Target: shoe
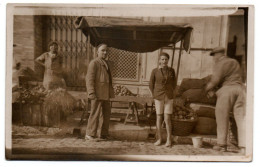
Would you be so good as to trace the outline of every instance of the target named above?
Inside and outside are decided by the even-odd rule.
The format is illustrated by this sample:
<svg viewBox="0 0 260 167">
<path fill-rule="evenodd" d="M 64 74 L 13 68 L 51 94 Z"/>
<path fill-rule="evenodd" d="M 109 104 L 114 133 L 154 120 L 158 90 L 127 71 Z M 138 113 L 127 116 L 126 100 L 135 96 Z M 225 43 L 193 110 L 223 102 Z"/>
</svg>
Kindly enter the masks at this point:
<svg viewBox="0 0 260 167">
<path fill-rule="evenodd" d="M 227 151 L 227 146 L 225 145 L 215 145 L 214 147 L 213 145 L 213 150 L 220 151 L 225 151 L 223 152 Z"/>
<path fill-rule="evenodd" d="M 165 146 L 167 147 L 171 147 L 172 145 L 172 143 L 170 142 L 166 142 Z"/>
<path fill-rule="evenodd" d="M 85 135 L 85 139 L 93 141 L 94 139 L 95 141 L 95 138 L 91 136 L 87 135 Z"/>
<path fill-rule="evenodd" d="M 158 140 L 153 144 L 156 146 L 158 146 L 162 144 L 161 141 L 162 140 Z"/>
</svg>

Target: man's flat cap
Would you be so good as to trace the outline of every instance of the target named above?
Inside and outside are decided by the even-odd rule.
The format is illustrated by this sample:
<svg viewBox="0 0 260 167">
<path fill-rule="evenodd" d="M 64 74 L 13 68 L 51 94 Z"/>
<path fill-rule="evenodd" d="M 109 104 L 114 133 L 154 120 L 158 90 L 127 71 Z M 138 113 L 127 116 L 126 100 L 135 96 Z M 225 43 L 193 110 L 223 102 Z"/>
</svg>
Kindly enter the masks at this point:
<svg viewBox="0 0 260 167">
<path fill-rule="evenodd" d="M 221 47 L 217 47 L 215 48 L 210 52 L 210 56 L 214 56 L 215 53 L 224 53 L 225 52 L 225 48 Z"/>
</svg>

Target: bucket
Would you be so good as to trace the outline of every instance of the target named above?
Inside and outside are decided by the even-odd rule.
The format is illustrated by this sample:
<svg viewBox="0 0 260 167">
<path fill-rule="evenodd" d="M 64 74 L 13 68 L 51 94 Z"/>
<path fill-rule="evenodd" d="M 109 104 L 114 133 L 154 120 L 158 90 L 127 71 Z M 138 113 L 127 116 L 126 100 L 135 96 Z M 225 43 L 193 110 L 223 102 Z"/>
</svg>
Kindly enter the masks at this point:
<svg viewBox="0 0 260 167">
<path fill-rule="evenodd" d="M 202 146 L 202 137 L 192 137 L 193 147 L 196 148 L 201 148 Z"/>
</svg>

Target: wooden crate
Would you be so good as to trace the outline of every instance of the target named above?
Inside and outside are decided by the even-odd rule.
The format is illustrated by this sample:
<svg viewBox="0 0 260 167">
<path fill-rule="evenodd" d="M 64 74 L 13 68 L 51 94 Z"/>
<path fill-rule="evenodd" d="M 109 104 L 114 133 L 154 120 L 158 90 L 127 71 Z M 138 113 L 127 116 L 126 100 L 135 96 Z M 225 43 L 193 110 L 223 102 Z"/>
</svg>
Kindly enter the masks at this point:
<svg viewBox="0 0 260 167">
<path fill-rule="evenodd" d="M 42 104 L 23 104 L 22 106 L 21 113 L 22 111 L 21 117 L 23 125 L 36 126 L 40 126 L 55 127 L 59 127 L 60 125 L 60 112 L 55 111 L 55 112 L 52 110 L 47 111 L 45 110 L 45 106 Z"/>
<path fill-rule="evenodd" d="M 23 117 L 21 117 L 23 125 L 31 125 L 40 126 L 41 124 L 41 105 L 39 104 L 24 104 L 22 105 L 21 116 Z"/>
</svg>

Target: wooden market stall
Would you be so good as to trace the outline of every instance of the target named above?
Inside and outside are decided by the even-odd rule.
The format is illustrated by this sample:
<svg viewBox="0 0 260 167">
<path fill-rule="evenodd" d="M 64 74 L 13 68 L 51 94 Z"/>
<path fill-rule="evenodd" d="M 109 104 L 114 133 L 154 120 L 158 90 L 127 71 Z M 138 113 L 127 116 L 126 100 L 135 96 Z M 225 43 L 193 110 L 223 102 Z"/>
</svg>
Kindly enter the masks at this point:
<svg viewBox="0 0 260 167">
<path fill-rule="evenodd" d="M 187 52 L 189 52 L 190 46 L 190 41 L 191 35 L 193 28 L 188 24 L 180 24 L 158 23 L 147 22 L 135 19 L 120 18 L 102 17 L 83 17 L 77 17 L 74 23 L 75 26 L 82 31 L 87 38 L 88 46 L 91 45 L 95 47 L 102 43 L 106 43 L 110 47 L 132 52 L 140 53 L 151 52 L 159 49 L 163 47 L 169 46 L 173 48 L 173 56 L 171 66 L 173 65 L 175 49 L 176 43 L 181 42 L 180 47 L 177 70 L 176 79 L 178 79 L 182 50 L 183 49 Z M 117 101 L 129 102 L 129 108 L 135 115 L 135 122 L 138 123 L 138 116 L 136 105 L 136 103 L 145 104 L 146 107 L 148 103 L 153 101 L 151 97 L 118 97 L 118 96 L 110 100 L 113 102 Z M 126 116 L 125 123 L 128 121 L 128 116 Z"/>
<path fill-rule="evenodd" d="M 147 22 L 136 19 L 118 18 L 104 17 L 100 18 L 96 17 L 83 17 L 77 17 L 74 23 L 77 29 L 81 29 L 90 44 L 95 47 L 101 43 L 106 43 L 110 47 L 133 52 L 141 53 L 154 51 L 162 47 L 169 46 L 173 47 L 173 56 L 175 52 L 175 47 L 176 43 L 181 42 L 180 49 L 181 50 L 183 49 L 188 52 L 190 48 L 190 41 L 191 35 L 193 28 L 188 24 L 180 24 L 158 23 Z M 180 58 L 178 59 L 177 76 L 178 78 L 180 63 Z M 181 56 L 181 52 L 179 52 L 179 58 Z"/>
</svg>

